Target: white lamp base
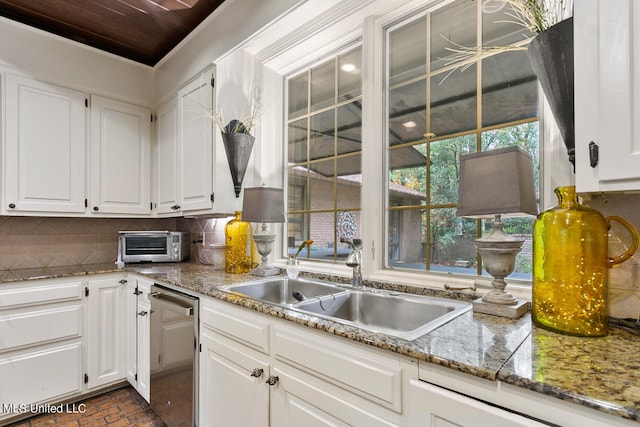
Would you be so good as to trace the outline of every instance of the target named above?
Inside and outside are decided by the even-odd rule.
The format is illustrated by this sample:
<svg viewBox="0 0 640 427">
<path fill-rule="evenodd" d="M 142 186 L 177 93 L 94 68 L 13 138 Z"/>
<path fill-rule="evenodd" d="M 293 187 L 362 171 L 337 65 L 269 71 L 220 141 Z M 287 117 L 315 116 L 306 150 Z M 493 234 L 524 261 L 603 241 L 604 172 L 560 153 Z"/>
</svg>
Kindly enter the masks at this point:
<svg viewBox="0 0 640 427">
<path fill-rule="evenodd" d="M 518 318 L 530 310 L 531 305 L 529 301 L 521 300 L 517 299 L 515 304 L 509 305 L 490 303 L 485 302 L 482 298 L 480 298 L 473 301 L 473 311 L 476 312 L 515 319 Z"/>
</svg>

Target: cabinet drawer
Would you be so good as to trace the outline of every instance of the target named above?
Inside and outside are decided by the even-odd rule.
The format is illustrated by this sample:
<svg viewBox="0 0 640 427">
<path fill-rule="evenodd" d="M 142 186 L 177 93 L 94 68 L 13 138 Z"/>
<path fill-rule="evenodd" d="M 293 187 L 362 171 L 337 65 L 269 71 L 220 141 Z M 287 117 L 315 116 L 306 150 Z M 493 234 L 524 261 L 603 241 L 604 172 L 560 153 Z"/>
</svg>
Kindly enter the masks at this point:
<svg viewBox="0 0 640 427">
<path fill-rule="evenodd" d="M 80 304 L 76 304 L 38 310 L 28 310 L 22 309 L 2 312 L 0 316 L 0 353 L 36 344 L 81 336 L 82 308 Z"/>
<path fill-rule="evenodd" d="M 28 404 L 52 399 L 56 397 L 82 391 L 81 366 L 82 343 L 78 341 L 73 343 L 51 347 L 8 357 L 0 357 L 0 377 L 4 385 L 10 384 L 10 387 L 0 387 L 0 404 Z"/>
<path fill-rule="evenodd" d="M 284 325 L 278 325 L 275 332 L 275 338 L 272 344 L 275 355 L 279 360 L 295 366 L 316 376 L 398 412 L 402 411 L 401 391 L 402 387 L 402 370 L 399 360 L 379 354 L 371 350 L 366 351 L 347 341 L 333 337 L 326 337 L 311 331 L 306 331 Z"/>
<path fill-rule="evenodd" d="M 39 285 L 37 282 L 29 283 L 24 282 L 14 285 L 3 285 L 0 289 L 0 310 L 14 307 L 69 300 L 76 300 L 82 298 L 82 282 L 72 282 L 51 283 Z"/>
<path fill-rule="evenodd" d="M 250 310 L 233 306 L 227 303 L 218 302 L 214 300 L 206 299 L 202 299 L 202 305 L 201 320 L 205 325 L 214 330 L 221 332 L 246 345 L 267 354 L 269 353 L 269 341 L 270 325 L 268 321 Z"/>
</svg>

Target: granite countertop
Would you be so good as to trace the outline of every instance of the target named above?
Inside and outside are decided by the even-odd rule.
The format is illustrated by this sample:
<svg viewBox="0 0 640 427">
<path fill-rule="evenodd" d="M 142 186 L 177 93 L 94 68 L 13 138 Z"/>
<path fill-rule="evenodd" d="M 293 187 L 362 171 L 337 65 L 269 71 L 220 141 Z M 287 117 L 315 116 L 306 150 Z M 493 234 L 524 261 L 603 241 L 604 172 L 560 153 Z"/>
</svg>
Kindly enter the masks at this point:
<svg viewBox="0 0 640 427">
<path fill-rule="evenodd" d="M 640 421 L 640 372 L 638 359 L 640 354 L 640 337 L 620 329 L 612 328 L 608 336 L 601 338 L 580 338 L 558 334 L 533 326 L 528 315 L 516 320 L 469 312 L 465 313 L 431 332 L 413 341 L 407 341 L 386 335 L 369 332 L 281 307 L 255 301 L 218 290 L 219 286 L 258 280 L 256 276 L 245 274 L 228 274 L 213 269 L 209 266 L 193 263 L 129 265 L 124 270 L 142 275 L 152 280 L 172 285 L 212 297 L 370 345 L 490 380 L 497 380 L 627 419 Z M 121 271 L 113 264 L 94 265 L 1 271 L 0 283 L 46 278 L 83 276 Z M 433 296 L 471 300 L 475 295 L 464 292 L 455 292 L 418 288 L 397 284 L 366 282 L 368 286 L 425 294 Z M 349 279 L 306 274 L 306 277 L 344 281 Z"/>
</svg>

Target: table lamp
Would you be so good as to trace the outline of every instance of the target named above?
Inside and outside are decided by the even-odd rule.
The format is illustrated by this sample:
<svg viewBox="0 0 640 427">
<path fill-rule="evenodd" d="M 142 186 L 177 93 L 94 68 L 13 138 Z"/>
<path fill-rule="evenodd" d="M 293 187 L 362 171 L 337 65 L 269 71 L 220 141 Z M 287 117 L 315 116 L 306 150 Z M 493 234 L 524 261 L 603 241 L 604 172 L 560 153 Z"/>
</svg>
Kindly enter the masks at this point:
<svg viewBox="0 0 640 427">
<path fill-rule="evenodd" d="M 537 206 L 531 156 L 516 146 L 464 155 L 460 159 L 460 168 L 457 216 L 472 218 L 494 218 L 492 230 L 488 235 L 474 240 L 476 247 L 482 258 L 485 270 L 493 277 L 492 290 L 481 298 L 473 302 L 475 311 L 505 317 L 518 318 L 530 308 L 529 302 L 517 299 L 505 290 L 507 284 L 504 279 L 514 271 L 516 255 L 521 251 L 524 240 L 515 238 L 505 233 L 503 227 L 502 217 L 537 216 Z"/>
<path fill-rule="evenodd" d="M 267 227 L 267 223 L 281 223 L 285 221 L 284 212 L 284 198 L 282 189 L 265 187 L 255 187 L 253 188 L 245 188 L 244 193 L 242 215 L 242 220 L 247 222 L 262 223 L 260 232 L 253 235 L 253 239 L 256 245 L 257 250 L 261 257 L 261 264 L 256 268 L 249 270 L 252 275 L 267 276 L 278 274 L 280 269 L 272 265 L 269 261 L 269 255 L 276 237 L 275 233 L 269 233 Z"/>
</svg>

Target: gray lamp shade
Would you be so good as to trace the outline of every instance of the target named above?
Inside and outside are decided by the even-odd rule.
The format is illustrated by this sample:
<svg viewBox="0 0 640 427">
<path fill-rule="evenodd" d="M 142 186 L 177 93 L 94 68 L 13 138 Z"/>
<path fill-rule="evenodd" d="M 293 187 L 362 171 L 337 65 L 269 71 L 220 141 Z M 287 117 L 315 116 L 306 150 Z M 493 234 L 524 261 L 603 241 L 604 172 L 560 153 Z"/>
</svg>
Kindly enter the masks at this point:
<svg viewBox="0 0 640 427">
<path fill-rule="evenodd" d="M 476 218 L 492 217 L 499 214 L 506 217 L 513 216 L 537 216 L 537 208 L 532 158 L 529 154 L 517 147 L 499 149 L 464 155 L 460 157 L 460 167 L 457 215 L 465 217 Z"/>
<path fill-rule="evenodd" d="M 285 222 L 284 211 L 284 198 L 282 189 L 265 187 L 255 187 L 253 188 L 245 188 L 244 193 L 242 213 L 242 220 L 247 222 L 266 223 Z"/>
</svg>

